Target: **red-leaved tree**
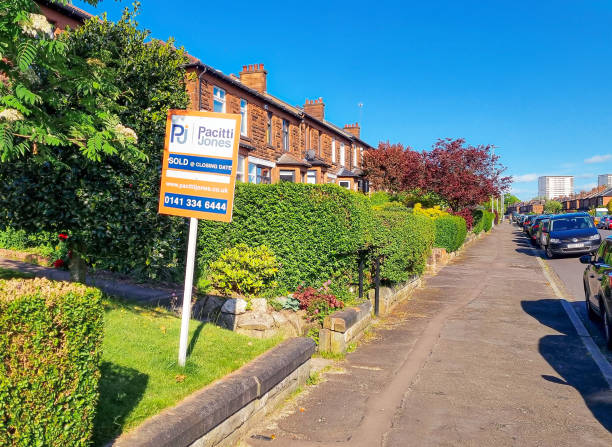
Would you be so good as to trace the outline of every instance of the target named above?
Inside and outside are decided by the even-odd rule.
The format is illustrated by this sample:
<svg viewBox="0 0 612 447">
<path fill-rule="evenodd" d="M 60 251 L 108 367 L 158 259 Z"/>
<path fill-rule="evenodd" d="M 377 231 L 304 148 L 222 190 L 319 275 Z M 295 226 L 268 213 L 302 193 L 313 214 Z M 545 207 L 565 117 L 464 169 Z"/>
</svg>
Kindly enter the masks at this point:
<svg viewBox="0 0 612 447">
<path fill-rule="evenodd" d="M 376 190 L 382 190 L 390 192 L 396 192 L 410 190 L 423 187 L 425 179 L 423 154 L 419 152 L 414 151 L 409 147 L 404 148 L 403 144 L 390 144 L 388 141 L 379 143 L 378 148 L 369 151 L 364 154 L 363 169 L 365 174 L 369 181 L 372 188 Z"/>
<path fill-rule="evenodd" d="M 447 200 L 452 210 L 456 212 L 465 209 L 470 209 L 484 202 L 492 196 L 498 196 L 507 190 L 511 182 L 511 177 L 501 177 L 506 168 L 498 163 L 499 157 L 492 152 L 493 146 L 489 145 L 472 146 L 466 143 L 464 139 L 443 139 L 436 142 L 431 151 L 423 153 L 426 174 L 425 188 L 441 195 Z"/>
</svg>

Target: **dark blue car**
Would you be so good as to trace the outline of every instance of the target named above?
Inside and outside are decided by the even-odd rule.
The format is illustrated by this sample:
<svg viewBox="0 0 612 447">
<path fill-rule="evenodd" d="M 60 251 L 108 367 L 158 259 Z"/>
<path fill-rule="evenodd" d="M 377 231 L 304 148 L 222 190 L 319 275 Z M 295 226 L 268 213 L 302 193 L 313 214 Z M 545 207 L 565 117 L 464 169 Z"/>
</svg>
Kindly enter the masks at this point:
<svg viewBox="0 0 612 447">
<path fill-rule="evenodd" d="M 570 213 L 551 216 L 545 232 L 543 231 L 542 241 L 547 255 L 550 259 L 559 254 L 579 254 L 592 253 L 596 251 L 601 243 L 601 238 L 590 217 L 587 213 Z"/>
</svg>

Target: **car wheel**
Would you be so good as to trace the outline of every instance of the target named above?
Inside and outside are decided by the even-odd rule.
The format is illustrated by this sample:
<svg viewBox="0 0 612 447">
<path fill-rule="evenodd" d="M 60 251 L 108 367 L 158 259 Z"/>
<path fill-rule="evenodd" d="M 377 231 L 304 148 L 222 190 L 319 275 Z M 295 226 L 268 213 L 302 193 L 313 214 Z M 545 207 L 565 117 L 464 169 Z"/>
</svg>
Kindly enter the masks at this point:
<svg viewBox="0 0 612 447">
<path fill-rule="evenodd" d="M 612 349 L 612 325 L 609 320 L 609 317 L 606 311 L 604 309 L 603 314 L 604 333 L 606 340 L 606 344 L 609 349 Z"/>
<path fill-rule="evenodd" d="M 553 259 L 555 256 L 551 249 L 550 250 L 550 245 L 547 245 L 546 248 L 546 255 L 549 259 Z"/>
</svg>

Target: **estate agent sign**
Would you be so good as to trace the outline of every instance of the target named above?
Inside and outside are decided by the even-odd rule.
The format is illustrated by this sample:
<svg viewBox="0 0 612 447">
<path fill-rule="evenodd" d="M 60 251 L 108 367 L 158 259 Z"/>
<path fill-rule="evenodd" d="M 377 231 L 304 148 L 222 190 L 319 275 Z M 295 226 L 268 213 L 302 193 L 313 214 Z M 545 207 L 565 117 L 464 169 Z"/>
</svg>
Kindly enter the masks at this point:
<svg viewBox="0 0 612 447">
<path fill-rule="evenodd" d="M 241 118 L 239 114 L 231 114 L 178 110 L 169 110 L 166 126 L 166 135 L 163 159 L 159 206 L 159 213 L 186 217 L 190 217 L 190 222 L 182 316 L 178 361 L 180 366 L 185 366 L 191 308 L 191 301 L 198 219 L 202 219 L 230 222 L 232 218 Z"/>
<path fill-rule="evenodd" d="M 231 222 L 232 213 L 240 131 L 240 115 L 179 110 L 170 110 L 168 114 L 159 206 L 159 213 L 202 219 Z"/>
</svg>

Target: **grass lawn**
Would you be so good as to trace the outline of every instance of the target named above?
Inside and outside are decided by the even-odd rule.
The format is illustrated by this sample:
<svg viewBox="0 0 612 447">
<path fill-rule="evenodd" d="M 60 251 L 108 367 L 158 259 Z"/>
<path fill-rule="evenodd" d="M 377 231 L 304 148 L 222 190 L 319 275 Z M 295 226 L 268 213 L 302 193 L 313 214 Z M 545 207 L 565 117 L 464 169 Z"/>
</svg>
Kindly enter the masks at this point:
<svg viewBox="0 0 612 447">
<path fill-rule="evenodd" d="M 31 278 L 35 276 L 29 273 L 23 273 L 10 269 L 8 269 L 0 267 L 0 280 L 4 279 L 23 278 Z"/>
<path fill-rule="evenodd" d="M 177 365 L 180 319 L 165 310 L 144 307 L 112 299 L 105 299 L 105 334 L 103 348 L 102 376 L 100 383 L 100 399 L 95 424 L 94 445 L 102 446 L 119 434 L 136 426 L 145 419 L 174 404 L 191 393 L 237 369 L 249 361 L 278 343 L 280 339 L 256 340 L 212 325 L 192 320 L 190 326 L 190 351 L 185 369 Z"/>
</svg>

